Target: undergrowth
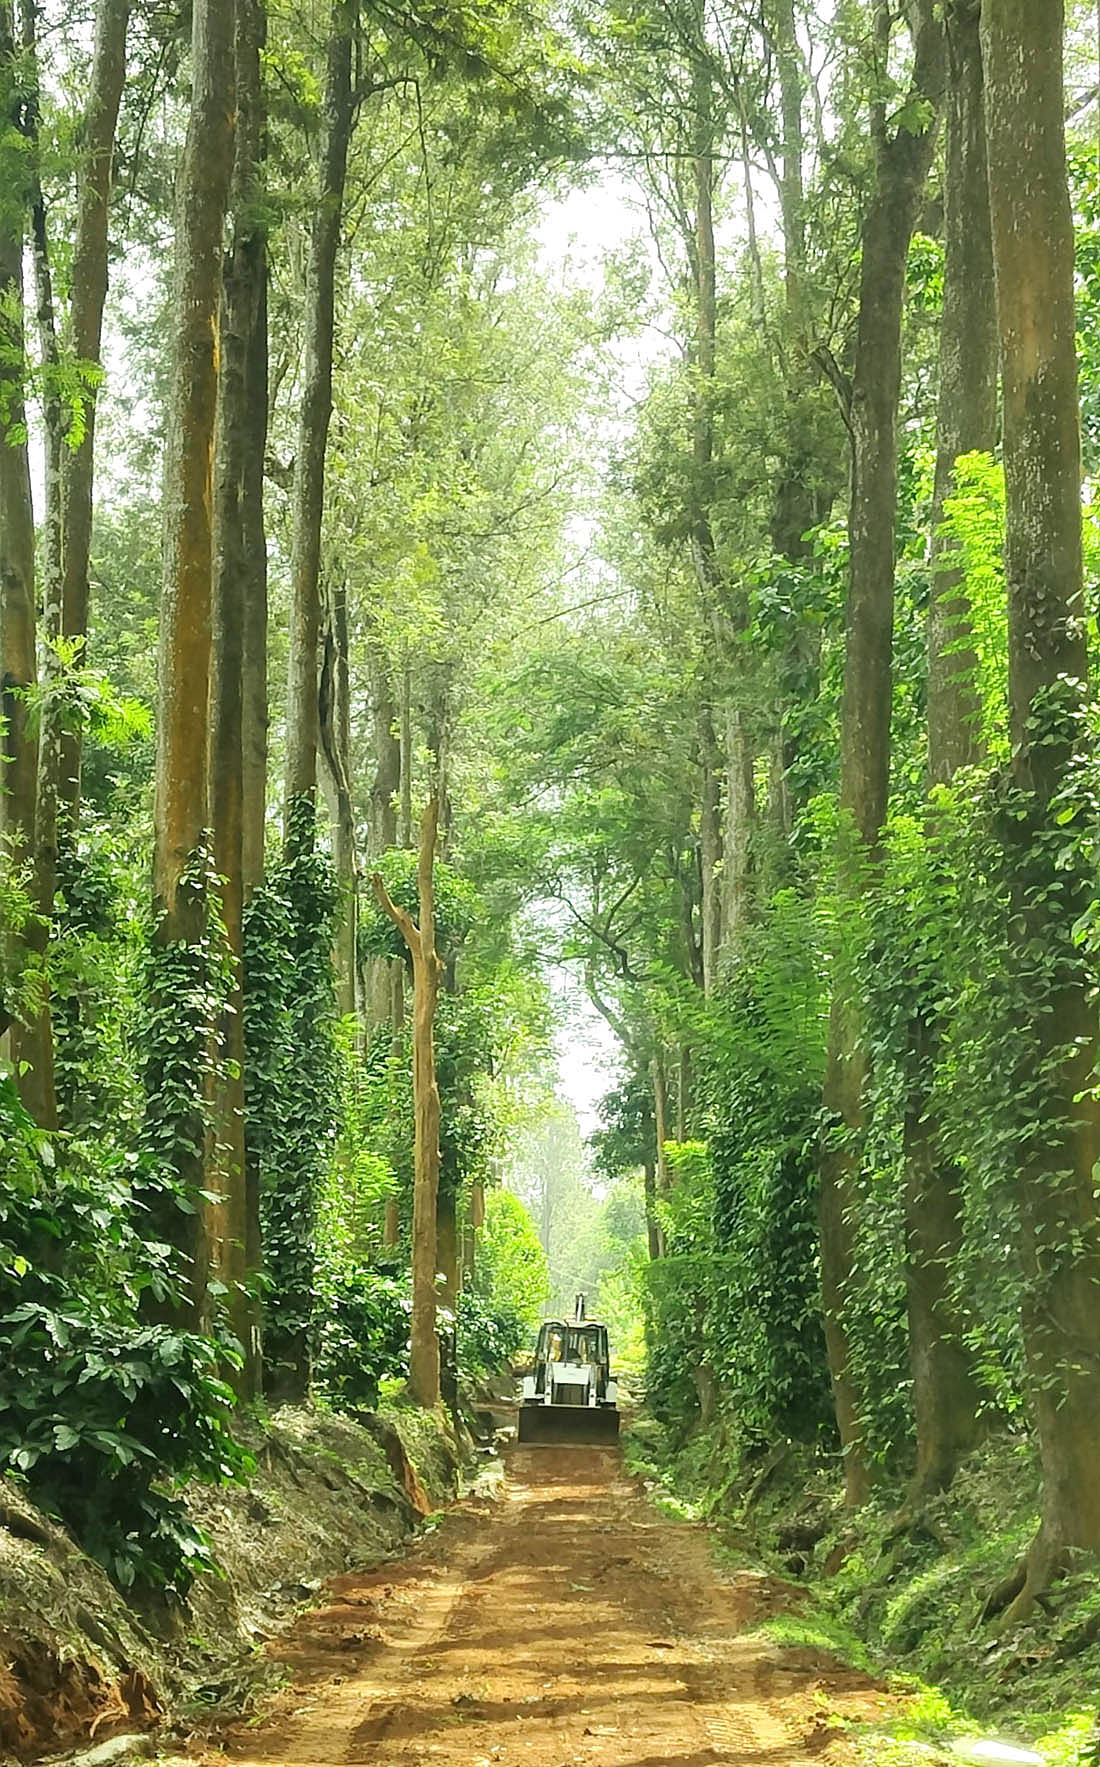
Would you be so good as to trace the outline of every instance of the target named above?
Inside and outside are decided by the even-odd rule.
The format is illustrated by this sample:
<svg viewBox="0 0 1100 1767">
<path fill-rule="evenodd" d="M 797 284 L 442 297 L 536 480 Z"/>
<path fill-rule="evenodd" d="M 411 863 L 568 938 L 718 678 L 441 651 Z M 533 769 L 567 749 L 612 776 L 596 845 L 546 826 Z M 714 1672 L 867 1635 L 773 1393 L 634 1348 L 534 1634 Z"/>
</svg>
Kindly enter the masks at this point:
<svg viewBox="0 0 1100 1767">
<path fill-rule="evenodd" d="M 844 1510 L 838 1458 L 793 1442 L 737 1454 L 718 1424 L 677 1443 L 652 1420 L 642 1419 L 627 1438 L 628 1462 L 671 1509 L 711 1522 L 719 1556 L 760 1564 L 807 1589 L 806 1605 L 766 1625 L 775 1641 L 821 1649 L 857 1667 L 888 1675 L 899 1691 L 910 1693 L 893 1738 L 929 1746 L 980 1728 L 1034 1747 L 1054 1767 L 1096 1763 L 1100 1696 L 1100 1584 L 1095 1565 L 1084 1565 L 1058 1585 L 1046 1606 L 1026 1624 L 1002 1636 L 983 1619 L 984 1604 L 995 1584 L 1014 1568 L 1036 1529 L 1040 1480 L 1031 1444 L 1017 1436 L 990 1441 L 963 1467 L 951 1492 L 926 1502 L 911 1518 L 903 1519 L 901 1487 L 884 1486 L 858 1515 Z"/>
</svg>

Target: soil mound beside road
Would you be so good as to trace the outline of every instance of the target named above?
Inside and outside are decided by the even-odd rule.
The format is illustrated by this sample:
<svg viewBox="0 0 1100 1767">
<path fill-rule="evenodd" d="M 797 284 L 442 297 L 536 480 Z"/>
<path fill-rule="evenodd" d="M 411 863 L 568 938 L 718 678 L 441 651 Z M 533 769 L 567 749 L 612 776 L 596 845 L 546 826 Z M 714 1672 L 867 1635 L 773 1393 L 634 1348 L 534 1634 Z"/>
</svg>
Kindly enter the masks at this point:
<svg viewBox="0 0 1100 1767">
<path fill-rule="evenodd" d="M 753 1628 L 799 1599 L 799 1590 L 756 1572 L 719 1575 L 711 1561 L 704 1528 L 663 1519 L 624 1472 L 618 1450 L 513 1448 L 499 1495 L 466 1498 L 398 1566 L 334 1579 L 330 1603 L 304 1617 L 290 1635 L 271 1647 L 293 1677 L 261 1728 L 230 1731 L 222 1741 L 234 1767 L 329 1767 L 376 1763 L 381 1767 L 488 1767 L 497 1761 L 539 1767 L 697 1767 L 724 1760 L 784 1767 L 819 1759 L 835 1738 L 837 1715 L 871 1716 L 890 1702 L 870 1680 L 809 1649 L 786 1650 L 754 1635 Z"/>
</svg>

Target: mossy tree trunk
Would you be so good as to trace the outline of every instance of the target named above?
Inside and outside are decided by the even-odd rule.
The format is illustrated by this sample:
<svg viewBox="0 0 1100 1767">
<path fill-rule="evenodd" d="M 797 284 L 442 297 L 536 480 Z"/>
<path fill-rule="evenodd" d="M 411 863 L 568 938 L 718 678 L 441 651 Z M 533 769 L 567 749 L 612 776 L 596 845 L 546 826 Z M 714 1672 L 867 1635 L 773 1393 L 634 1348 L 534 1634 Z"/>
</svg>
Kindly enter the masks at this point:
<svg viewBox="0 0 1100 1767">
<path fill-rule="evenodd" d="M 942 26 L 935 0 L 919 0 L 913 9 L 915 33 L 911 101 L 919 109 L 913 124 L 890 127 L 884 98 L 875 102 L 872 118 L 874 184 L 863 225 L 856 355 L 846 406 L 853 451 L 849 524 L 850 559 L 840 757 L 840 810 L 845 823 L 838 886 L 855 916 L 862 893 L 868 889 L 886 815 L 889 779 L 897 473 L 897 417 L 901 383 L 901 336 L 908 252 L 935 146 L 944 67 Z M 837 973 L 829 1027 L 824 1102 L 831 1124 L 821 1159 L 819 1205 L 823 1310 L 831 1382 L 845 1465 L 847 1502 L 855 1506 L 866 1499 L 871 1482 L 845 1318 L 846 1296 L 855 1263 L 852 1220 L 865 1082 L 860 1005 L 853 977 Z M 884 0 L 875 0 L 874 43 L 884 80 L 893 29 L 892 11 Z"/>
<path fill-rule="evenodd" d="M 965 580 L 940 531 L 960 455 L 993 449 L 996 441 L 998 354 L 978 3 L 974 0 L 955 0 L 945 11 L 948 70 L 944 196 L 945 265 L 932 548 L 933 578 L 929 617 L 928 768 L 931 785 L 949 783 L 958 769 L 979 758 L 981 704 L 975 681 Z M 962 1175 L 943 1150 L 931 1085 L 941 1036 L 931 998 L 911 1026 L 913 1077 L 904 1124 L 908 1323 L 917 1453 L 911 1495 L 915 1499 L 948 1488 L 960 1461 L 981 1435 L 981 1390 L 964 1337 L 964 1322 L 952 1297 L 953 1276 L 962 1245 Z M 928 839 L 936 841 L 935 811 L 930 812 Z"/>
<path fill-rule="evenodd" d="M 217 1025 L 218 1059 L 214 1080 L 211 1192 L 218 1197 L 210 1218 L 213 1256 L 220 1280 L 226 1285 L 229 1320 L 246 1353 L 241 1388 L 251 1397 L 260 1389 L 259 1313 L 251 1281 L 258 1264 L 258 1183 L 250 1182 L 246 1147 L 244 1006 L 245 810 L 244 720 L 245 644 L 255 572 L 248 553 L 257 540 L 253 501 L 259 488 L 251 468 L 257 454 L 262 461 L 266 438 L 266 415 L 252 383 L 261 359 L 266 360 L 266 337 L 258 347 L 257 333 L 266 327 L 266 235 L 262 206 L 263 108 L 261 58 L 267 30 L 262 0 L 235 0 L 235 54 L 237 119 L 231 193 L 232 237 L 224 268 L 220 330 L 221 359 L 214 492 L 214 562 L 208 787 L 216 869 L 233 976 Z"/>
<path fill-rule="evenodd" d="M 208 746 L 213 584 L 212 499 L 218 377 L 218 323 L 222 276 L 222 238 L 233 153 L 233 15 L 219 0 L 195 0 L 192 13 L 192 100 L 178 187 L 173 355 L 164 482 L 164 573 L 160 625 L 153 867 L 153 957 L 146 1077 L 149 1133 L 154 1146 L 178 1181 L 191 1213 L 154 1191 L 152 1226 L 183 1256 L 188 1284 L 183 1318 L 200 1321 L 205 1311 L 209 1251 L 202 1198 L 207 1182 L 206 1085 L 213 1031 L 208 1015 Z M 181 1024 L 180 984 L 186 973 L 192 1006 Z"/>
<path fill-rule="evenodd" d="M 1013 896 L 1012 934 L 1016 945 L 1019 1049 L 1015 1086 L 1025 1112 L 1018 1179 L 1025 1280 L 1023 1331 L 1043 1477 L 1041 1527 L 1028 1558 L 1021 1590 L 1005 1619 L 1018 1621 L 1074 1551 L 1100 1551 L 1100 1225 L 1094 1181 L 1100 1150 L 1100 1108 L 1096 1099 L 1097 1022 L 1093 975 L 1072 936 L 1073 920 L 1096 893 L 1088 856 L 1065 868 L 1065 805 L 1074 803 L 1074 770 L 1080 759 L 1088 669 L 1083 588 L 1080 444 L 1074 298 L 1074 232 L 1067 184 L 1063 109 L 1063 7 L 1057 0 L 985 0 L 982 21 L 990 185 L 1003 381 L 1012 803 L 1005 818 L 1005 845 Z"/>
</svg>

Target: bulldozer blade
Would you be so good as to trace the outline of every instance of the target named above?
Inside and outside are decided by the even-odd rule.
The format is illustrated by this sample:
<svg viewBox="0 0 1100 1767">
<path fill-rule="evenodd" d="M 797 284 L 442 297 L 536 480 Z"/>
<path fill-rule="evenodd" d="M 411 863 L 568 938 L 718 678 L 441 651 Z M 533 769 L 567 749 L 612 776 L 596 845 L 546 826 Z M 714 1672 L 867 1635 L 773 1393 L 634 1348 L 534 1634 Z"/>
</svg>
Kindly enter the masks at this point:
<svg viewBox="0 0 1100 1767">
<path fill-rule="evenodd" d="M 519 1408 L 518 1440 L 522 1443 L 565 1445 L 614 1445 L 619 1438 L 620 1414 L 614 1407 L 579 1407 L 564 1405 L 526 1404 Z"/>
</svg>

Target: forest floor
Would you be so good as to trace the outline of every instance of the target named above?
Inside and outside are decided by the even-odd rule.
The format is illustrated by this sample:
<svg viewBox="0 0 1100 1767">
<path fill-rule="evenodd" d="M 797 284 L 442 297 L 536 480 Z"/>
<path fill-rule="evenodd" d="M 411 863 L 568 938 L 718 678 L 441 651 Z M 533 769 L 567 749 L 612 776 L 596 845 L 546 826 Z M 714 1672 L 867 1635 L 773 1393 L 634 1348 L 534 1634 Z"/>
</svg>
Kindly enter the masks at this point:
<svg viewBox="0 0 1100 1767">
<path fill-rule="evenodd" d="M 457 1504 L 397 1563 L 332 1579 L 327 1601 L 267 1648 L 285 1667 L 289 1682 L 258 1719 L 226 1730 L 204 1756 L 204 1767 L 335 1767 L 335 1763 L 438 1767 L 701 1767 L 726 1760 L 769 1767 L 866 1760 L 848 1728 L 884 1721 L 900 1702 L 879 1683 L 821 1650 L 776 1644 L 758 1629 L 804 1599 L 804 1591 L 770 1574 L 743 1568 L 724 1573 L 716 1569 L 706 1528 L 666 1518 L 625 1471 L 618 1449 L 512 1448 L 496 1489 L 476 1491 Z"/>
</svg>

